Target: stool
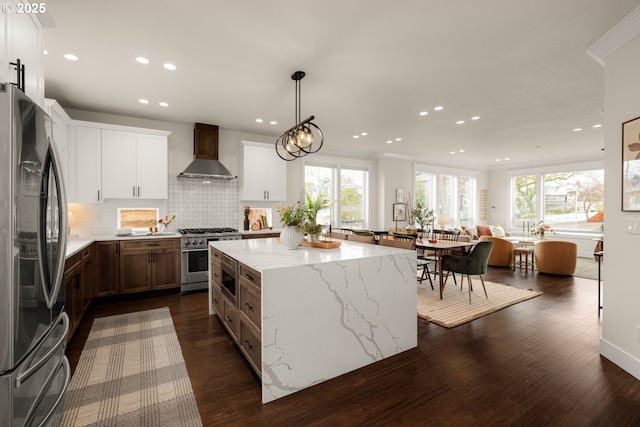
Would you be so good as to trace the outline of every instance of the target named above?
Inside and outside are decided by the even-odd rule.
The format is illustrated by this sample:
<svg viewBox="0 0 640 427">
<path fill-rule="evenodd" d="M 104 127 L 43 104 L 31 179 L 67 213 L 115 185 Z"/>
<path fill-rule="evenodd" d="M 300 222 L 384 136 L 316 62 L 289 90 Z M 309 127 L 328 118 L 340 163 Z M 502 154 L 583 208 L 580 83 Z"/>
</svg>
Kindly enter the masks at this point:
<svg viewBox="0 0 640 427">
<path fill-rule="evenodd" d="M 530 247 L 518 247 L 513 249 L 513 270 L 515 270 L 517 265 L 520 269 L 525 268 L 525 273 L 531 267 L 532 272 L 534 269 L 534 249 Z M 529 261 L 529 256 L 532 258 Z M 524 254 L 524 260 L 522 259 Z"/>
</svg>

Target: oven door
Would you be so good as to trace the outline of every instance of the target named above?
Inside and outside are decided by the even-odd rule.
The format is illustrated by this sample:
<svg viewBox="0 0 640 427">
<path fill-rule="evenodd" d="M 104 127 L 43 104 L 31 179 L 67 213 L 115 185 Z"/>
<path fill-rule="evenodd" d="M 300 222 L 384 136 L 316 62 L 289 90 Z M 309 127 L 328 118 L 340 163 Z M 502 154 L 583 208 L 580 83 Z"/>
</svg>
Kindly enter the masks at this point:
<svg viewBox="0 0 640 427">
<path fill-rule="evenodd" d="M 208 248 L 204 248 L 182 249 L 181 270 L 181 280 L 182 284 L 196 283 L 201 282 L 208 282 Z"/>
</svg>

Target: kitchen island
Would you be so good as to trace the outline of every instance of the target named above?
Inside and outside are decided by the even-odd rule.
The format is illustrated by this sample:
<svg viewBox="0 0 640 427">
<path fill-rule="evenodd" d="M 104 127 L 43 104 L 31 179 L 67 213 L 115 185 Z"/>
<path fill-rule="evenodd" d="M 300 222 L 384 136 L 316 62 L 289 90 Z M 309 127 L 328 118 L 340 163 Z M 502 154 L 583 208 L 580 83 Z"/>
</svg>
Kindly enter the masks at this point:
<svg viewBox="0 0 640 427">
<path fill-rule="evenodd" d="M 357 242 L 343 241 L 338 249 L 300 248 L 288 251 L 276 238 L 210 242 L 210 314 L 216 313 L 262 380 L 262 402 L 266 403 L 359 368 L 403 352 L 417 346 L 416 292 L 416 252 Z M 237 278 L 230 287 L 229 264 L 237 261 Z"/>
</svg>

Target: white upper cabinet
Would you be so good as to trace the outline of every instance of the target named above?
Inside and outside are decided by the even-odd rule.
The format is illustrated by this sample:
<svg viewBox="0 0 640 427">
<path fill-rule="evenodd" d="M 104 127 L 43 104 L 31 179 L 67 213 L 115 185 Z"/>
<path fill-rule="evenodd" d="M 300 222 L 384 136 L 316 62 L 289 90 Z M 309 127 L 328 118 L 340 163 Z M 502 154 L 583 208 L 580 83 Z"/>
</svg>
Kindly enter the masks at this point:
<svg viewBox="0 0 640 427">
<path fill-rule="evenodd" d="M 19 59 L 24 68 L 24 87 L 26 95 L 45 109 L 44 94 L 43 51 L 41 37 L 41 26 L 36 13 L 17 13 L 18 8 L 26 7 L 27 2 L 10 2 L 4 3 L 11 5 L 14 10 L 10 13 L 1 13 L 0 18 L 0 29 L 2 36 L 0 40 L 0 82 L 18 83 L 18 73 L 14 64 Z"/>
<path fill-rule="evenodd" d="M 243 141 L 243 148 L 242 189 L 242 200 L 251 201 L 285 201 L 287 184 L 286 177 L 286 162 L 278 157 L 272 145 L 254 143 Z"/>
<path fill-rule="evenodd" d="M 77 127 L 69 130 L 71 134 L 75 129 L 75 140 L 73 144 L 74 151 L 70 143 L 69 149 L 69 157 L 74 153 L 76 157 L 73 163 L 75 167 L 75 173 L 70 175 L 75 181 L 75 185 L 69 183 L 68 187 L 72 188 L 71 194 L 75 197 L 70 197 L 70 201 L 81 203 L 95 203 L 103 201 L 102 191 L 101 158 L 101 131 L 99 128 L 87 127 Z M 73 190 L 75 186 L 75 193 Z"/>
<path fill-rule="evenodd" d="M 68 125 L 71 120 L 70 118 L 61 106 L 55 101 L 55 100 L 47 99 L 45 101 L 46 110 L 52 120 L 52 137 L 53 143 L 57 150 L 65 183 L 68 179 L 68 174 L 67 167 L 68 163 L 67 159 L 68 145 Z"/>
<path fill-rule="evenodd" d="M 168 159 L 167 155 L 168 145 L 167 136 L 137 133 L 117 130 L 102 129 L 102 188 L 104 198 L 120 198 L 124 199 L 141 198 L 166 199 L 168 195 Z"/>
</svg>

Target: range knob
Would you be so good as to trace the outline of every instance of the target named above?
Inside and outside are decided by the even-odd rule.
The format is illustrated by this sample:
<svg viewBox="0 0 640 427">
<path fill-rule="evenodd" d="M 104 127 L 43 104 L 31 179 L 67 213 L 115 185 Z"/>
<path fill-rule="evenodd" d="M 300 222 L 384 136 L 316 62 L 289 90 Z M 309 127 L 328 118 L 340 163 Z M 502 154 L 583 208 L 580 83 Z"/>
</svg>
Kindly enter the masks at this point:
<svg viewBox="0 0 640 427">
<path fill-rule="evenodd" d="M 204 240 L 199 240 L 199 242 L 197 242 L 201 245 L 204 245 L 205 244 Z"/>
<path fill-rule="evenodd" d="M 189 246 L 190 244 L 191 243 L 187 240 L 185 243 L 185 246 Z"/>
</svg>

